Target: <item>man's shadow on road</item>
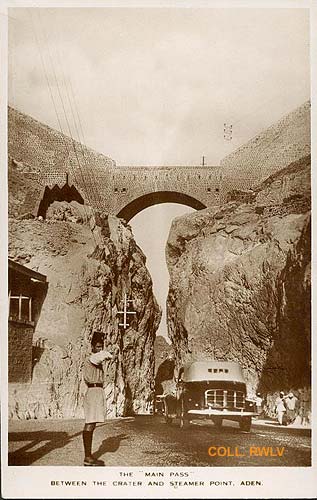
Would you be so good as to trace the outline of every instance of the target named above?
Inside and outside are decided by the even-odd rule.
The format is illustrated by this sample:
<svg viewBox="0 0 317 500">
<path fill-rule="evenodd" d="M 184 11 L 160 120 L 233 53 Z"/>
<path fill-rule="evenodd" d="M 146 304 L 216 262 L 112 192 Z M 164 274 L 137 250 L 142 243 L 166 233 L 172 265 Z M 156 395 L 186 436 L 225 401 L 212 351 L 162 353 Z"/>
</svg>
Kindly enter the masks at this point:
<svg viewBox="0 0 317 500">
<path fill-rule="evenodd" d="M 102 456 L 103 454 L 108 452 L 113 453 L 117 451 L 119 447 L 122 440 L 129 439 L 129 438 L 130 437 L 125 434 L 120 434 L 118 435 L 109 437 L 103 440 L 98 449 L 93 453 L 94 457 L 98 458 Z"/>
<path fill-rule="evenodd" d="M 9 452 L 8 457 L 8 465 L 16 465 L 28 466 L 35 462 L 55 449 L 62 448 L 69 443 L 71 439 L 81 434 L 81 432 L 70 435 L 66 432 L 57 432 L 37 431 L 35 432 L 27 432 L 21 433 L 17 432 L 9 433 L 9 442 L 14 442 L 27 441 L 28 443 L 14 452 Z M 31 449 L 37 446 L 35 450 Z"/>
</svg>

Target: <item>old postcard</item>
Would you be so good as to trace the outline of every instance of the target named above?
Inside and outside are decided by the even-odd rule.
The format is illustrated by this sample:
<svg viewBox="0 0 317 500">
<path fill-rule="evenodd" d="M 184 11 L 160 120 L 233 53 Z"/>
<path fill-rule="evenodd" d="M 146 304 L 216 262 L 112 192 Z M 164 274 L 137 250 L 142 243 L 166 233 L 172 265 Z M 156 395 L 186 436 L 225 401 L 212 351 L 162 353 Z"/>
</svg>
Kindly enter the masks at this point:
<svg viewBox="0 0 317 500">
<path fill-rule="evenodd" d="M 316 448 L 312 442 L 314 419 L 313 381 L 316 374 L 312 333 L 314 285 L 311 216 L 316 189 L 314 141 L 316 134 L 316 2 L 127 1 L 27 2 L 1 3 L 1 159 L 1 218 L 4 236 L 1 252 L 3 283 L 1 292 L 2 398 L 2 497 L 7 498 L 310 498 L 317 497 Z"/>
</svg>

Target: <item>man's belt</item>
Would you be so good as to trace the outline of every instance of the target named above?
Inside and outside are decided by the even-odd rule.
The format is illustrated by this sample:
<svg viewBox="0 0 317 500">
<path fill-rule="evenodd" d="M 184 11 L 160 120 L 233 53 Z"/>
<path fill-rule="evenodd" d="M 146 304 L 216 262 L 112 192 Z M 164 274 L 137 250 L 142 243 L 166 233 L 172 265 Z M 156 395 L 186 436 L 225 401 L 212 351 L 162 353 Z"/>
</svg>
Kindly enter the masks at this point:
<svg viewBox="0 0 317 500">
<path fill-rule="evenodd" d="M 88 383 L 87 386 L 88 384 L 88 388 L 99 387 L 103 388 L 101 387 L 103 387 L 103 383 Z"/>
</svg>

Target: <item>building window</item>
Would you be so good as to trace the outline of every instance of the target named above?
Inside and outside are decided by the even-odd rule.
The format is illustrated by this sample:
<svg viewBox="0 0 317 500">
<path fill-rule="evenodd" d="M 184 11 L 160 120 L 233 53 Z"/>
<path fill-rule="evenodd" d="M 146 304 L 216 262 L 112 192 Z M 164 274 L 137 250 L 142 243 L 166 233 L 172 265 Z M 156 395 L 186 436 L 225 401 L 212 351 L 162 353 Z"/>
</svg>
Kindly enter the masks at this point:
<svg viewBox="0 0 317 500">
<path fill-rule="evenodd" d="M 219 193 L 219 188 L 216 188 L 215 191 L 217 193 Z"/>
<path fill-rule="evenodd" d="M 46 277 L 41 274 L 23 266 L 9 259 L 8 278 L 9 291 L 8 296 L 8 318 L 10 323 L 22 323 L 30 326 L 34 326 L 38 319 L 41 308 L 46 295 L 47 289 Z"/>
<path fill-rule="evenodd" d="M 117 193 L 118 192 L 118 188 L 114 188 L 114 192 Z"/>
<path fill-rule="evenodd" d="M 126 193 L 126 191 L 127 191 L 125 187 L 123 187 L 121 191 L 124 193 Z"/>
<path fill-rule="evenodd" d="M 11 295 L 11 291 L 9 294 L 9 320 L 16 321 L 32 323 L 33 319 L 32 312 L 32 297 L 26 296 L 21 294 L 17 295 Z"/>
<path fill-rule="evenodd" d="M 209 187 L 207 187 L 207 192 L 211 192 L 211 188 Z"/>
</svg>

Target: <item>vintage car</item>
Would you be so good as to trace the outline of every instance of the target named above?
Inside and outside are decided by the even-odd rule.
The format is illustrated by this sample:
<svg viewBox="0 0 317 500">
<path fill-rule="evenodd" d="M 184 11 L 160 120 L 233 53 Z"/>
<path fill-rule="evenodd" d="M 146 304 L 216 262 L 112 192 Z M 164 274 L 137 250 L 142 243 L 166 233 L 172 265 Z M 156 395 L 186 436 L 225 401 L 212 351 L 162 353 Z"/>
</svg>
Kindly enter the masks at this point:
<svg viewBox="0 0 317 500">
<path fill-rule="evenodd" d="M 221 427 L 224 419 L 239 422 L 240 430 L 249 431 L 251 427 L 252 417 L 256 415 L 254 402 L 247 399 L 245 382 L 241 368 L 238 363 L 217 361 L 201 361 L 184 365 L 179 371 L 176 378 L 176 395 L 166 395 L 164 399 L 164 414 L 166 423 L 171 423 L 175 417 L 179 420 L 179 424 L 181 428 L 185 427 L 191 420 L 199 418 L 207 418 L 212 420 L 217 427 Z"/>
</svg>

